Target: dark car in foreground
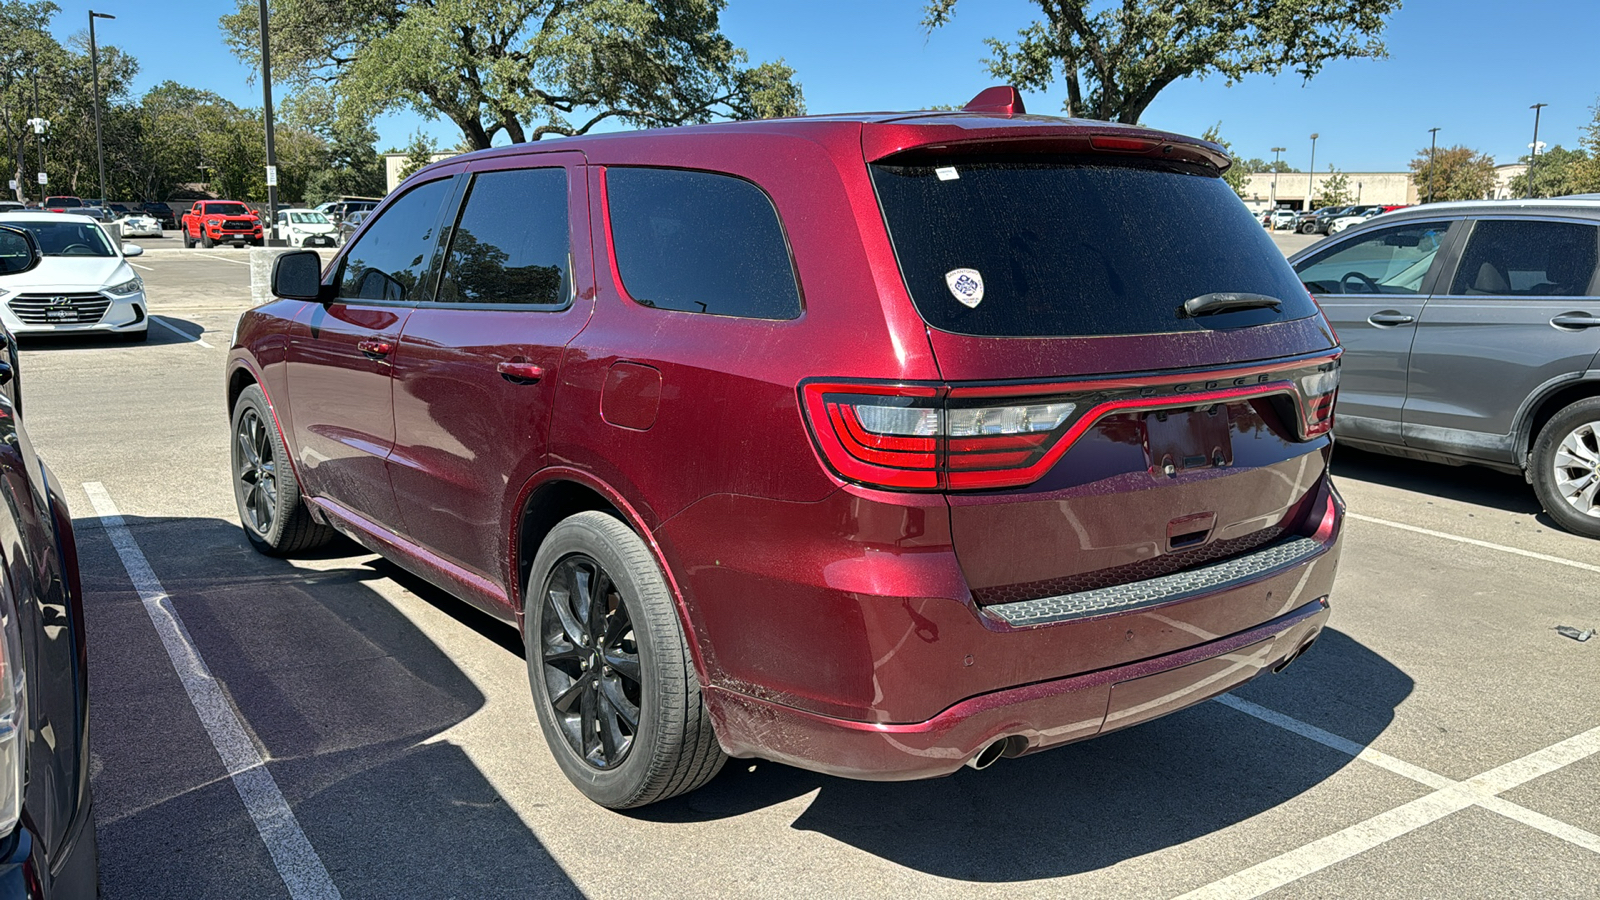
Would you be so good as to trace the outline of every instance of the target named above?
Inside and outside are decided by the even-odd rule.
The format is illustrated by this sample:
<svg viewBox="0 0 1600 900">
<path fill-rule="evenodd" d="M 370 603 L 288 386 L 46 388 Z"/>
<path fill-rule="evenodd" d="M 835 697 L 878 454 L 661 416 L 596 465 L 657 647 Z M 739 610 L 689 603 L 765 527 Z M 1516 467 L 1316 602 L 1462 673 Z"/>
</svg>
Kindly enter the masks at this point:
<svg viewBox="0 0 1600 900">
<path fill-rule="evenodd" d="M 730 756 L 766 758 L 841 776 L 884 781 L 939 776 L 1114 731 L 1175 711 L 1288 665 L 1321 633 L 1340 551 L 1342 505 L 1327 474 L 1339 352 L 1333 333 L 1272 242 L 1221 177 L 1230 161 L 1219 145 L 1142 128 L 1024 115 L 1016 91 L 999 87 L 960 111 L 818 117 L 643 131 L 492 149 L 429 165 L 397 188 L 326 268 L 308 251 L 277 258 L 271 302 L 244 314 L 225 369 L 236 497 L 246 535 L 263 553 L 298 553 L 340 532 L 521 629 L 540 727 L 556 761 L 580 791 L 607 807 L 636 807 L 702 786 Z"/>
<path fill-rule="evenodd" d="M 1336 431 L 1341 440 L 1368 450 L 1456 465 L 1471 463 L 1526 476 L 1549 516 L 1569 531 L 1600 538 L 1600 264 L 1600 195 L 1547 200 L 1440 203 L 1392 211 L 1291 256 L 1291 264 L 1332 320 L 1346 349 Z"/>
<path fill-rule="evenodd" d="M 0 517 L 0 556 L 5 564 L 0 593 L 0 898 L 93 898 L 97 896 L 97 845 L 89 783 L 88 703 L 83 599 L 71 516 L 62 496 L 60 484 L 37 455 L 21 420 L 22 393 L 16 341 L 0 328 L 0 495 L 5 501 Z M 0 224 L 0 284 L 38 264 L 39 251 L 25 230 Z"/>
</svg>

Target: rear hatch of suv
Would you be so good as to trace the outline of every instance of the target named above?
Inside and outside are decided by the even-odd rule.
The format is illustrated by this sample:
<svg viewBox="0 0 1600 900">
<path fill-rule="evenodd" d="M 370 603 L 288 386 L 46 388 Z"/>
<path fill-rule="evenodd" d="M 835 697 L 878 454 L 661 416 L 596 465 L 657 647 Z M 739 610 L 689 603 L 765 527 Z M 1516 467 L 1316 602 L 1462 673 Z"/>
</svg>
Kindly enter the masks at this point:
<svg viewBox="0 0 1600 900">
<path fill-rule="evenodd" d="M 921 472 L 898 486 L 944 491 L 949 500 L 955 551 L 977 603 L 992 606 L 1124 586 L 1267 550 L 1315 530 L 1322 517 L 1338 351 L 1333 336 L 1285 259 L 1211 164 L 1168 157 L 1157 140 L 1017 152 L 965 146 L 896 152 L 868 166 L 911 300 L 925 323 L 944 384 L 834 406 L 834 419 L 878 453 L 876 464 Z M 1213 634 L 1245 629 L 1273 616 L 1274 603 L 1241 605 L 1205 620 Z"/>
</svg>

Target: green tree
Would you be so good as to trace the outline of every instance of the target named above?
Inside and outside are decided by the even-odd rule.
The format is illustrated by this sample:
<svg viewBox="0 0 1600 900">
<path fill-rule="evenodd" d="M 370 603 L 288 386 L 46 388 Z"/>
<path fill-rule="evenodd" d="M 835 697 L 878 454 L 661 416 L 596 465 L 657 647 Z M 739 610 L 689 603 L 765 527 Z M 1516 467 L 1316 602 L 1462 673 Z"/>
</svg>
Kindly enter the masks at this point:
<svg viewBox="0 0 1600 900">
<path fill-rule="evenodd" d="M 486 148 L 502 133 L 514 143 L 551 135 L 581 134 L 612 118 L 637 127 L 700 123 L 718 117 L 744 119 L 796 114 L 803 111 L 801 92 L 783 61 L 747 66 L 748 57 L 719 31 L 720 0 L 270 0 L 275 71 L 290 84 L 328 88 L 342 118 L 368 120 L 384 112 L 407 109 L 452 120 L 472 149 Z M 227 43 L 241 60 L 257 65 L 259 16 L 256 0 L 237 0 L 237 10 L 220 20 Z"/>
<path fill-rule="evenodd" d="M 1350 205 L 1353 199 L 1348 176 L 1330 164 L 1328 177 L 1318 184 L 1319 194 L 1313 201 L 1312 208 L 1330 207 L 1340 207 Z"/>
<path fill-rule="evenodd" d="M 432 137 L 419 130 L 414 133 L 411 141 L 406 147 L 404 151 L 406 155 L 404 162 L 398 173 L 398 178 L 402 181 L 431 163 L 433 157 L 438 151 L 437 146 Z"/>
<path fill-rule="evenodd" d="M 1275 172 L 1282 173 L 1293 173 L 1301 171 L 1281 160 L 1270 162 L 1257 158 L 1251 158 L 1241 163 L 1251 173 Z"/>
<path fill-rule="evenodd" d="M 339 117 L 336 104 L 330 92 L 318 86 L 287 96 L 283 104 L 282 122 L 316 135 L 327 145 L 324 165 L 307 176 L 304 201 L 309 207 L 346 196 L 381 197 L 386 190 L 386 172 L 384 160 L 375 148 L 377 133 L 366 121 Z"/>
<path fill-rule="evenodd" d="M 1230 85 L 1252 74 L 1276 75 L 1290 69 L 1309 81 L 1330 60 L 1386 56 L 1380 37 L 1387 16 L 1400 7 L 1400 0 L 1126 0 L 1093 12 L 1094 0 L 1035 0 L 1045 17 L 1023 29 L 1014 43 L 990 38 L 989 72 L 1021 89 L 1045 90 L 1061 76 L 1067 84 L 1067 115 L 1136 124 L 1159 92 L 1180 79 L 1221 74 Z M 929 30 L 948 23 L 959 0 L 927 0 L 923 24 Z"/>
<path fill-rule="evenodd" d="M 1589 154 L 1583 149 L 1566 149 L 1557 144 L 1539 154 L 1537 161 L 1533 166 L 1533 197 L 1556 197 L 1582 192 L 1582 172 L 1584 164 L 1589 161 Z M 1510 180 L 1508 187 L 1511 196 L 1519 198 L 1528 196 L 1528 173 L 1524 171 Z M 1518 162 L 1526 167 L 1530 162 L 1530 156 L 1524 155 Z"/>
<path fill-rule="evenodd" d="M 1432 155 L 1428 148 L 1421 149 L 1410 164 L 1412 180 L 1424 202 L 1483 199 L 1491 194 L 1495 185 L 1495 162 L 1489 155 L 1461 145 L 1440 148 Z"/>
<path fill-rule="evenodd" d="M 1594 116 L 1590 123 L 1585 127 L 1580 143 L 1585 154 L 1585 158 L 1574 163 L 1569 185 L 1571 193 L 1583 193 L 1600 192 L 1600 101 L 1592 109 Z"/>
</svg>

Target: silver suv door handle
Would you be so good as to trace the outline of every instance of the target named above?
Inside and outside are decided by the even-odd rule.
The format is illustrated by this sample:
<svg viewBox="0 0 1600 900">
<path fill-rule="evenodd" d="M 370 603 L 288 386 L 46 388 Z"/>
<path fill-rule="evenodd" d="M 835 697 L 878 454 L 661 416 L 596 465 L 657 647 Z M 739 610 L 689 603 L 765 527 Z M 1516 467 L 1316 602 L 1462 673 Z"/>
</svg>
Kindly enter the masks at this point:
<svg viewBox="0 0 1600 900">
<path fill-rule="evenodd" d="M 1371 324 L 1379 326 L 1411 324 L 1415 321 L 1415 317 L 1392 310 L 1387 310 L 1372 314 L 1367 321 Z"/>
<path fill-rule="evenodd" d="M 1551 324 L 1559 328 L 1582 329 L 1600 326 L 1600 319 L 1584 312 L 1573 312 L 1556 316 L 1550 320 Z"/>
</svg>

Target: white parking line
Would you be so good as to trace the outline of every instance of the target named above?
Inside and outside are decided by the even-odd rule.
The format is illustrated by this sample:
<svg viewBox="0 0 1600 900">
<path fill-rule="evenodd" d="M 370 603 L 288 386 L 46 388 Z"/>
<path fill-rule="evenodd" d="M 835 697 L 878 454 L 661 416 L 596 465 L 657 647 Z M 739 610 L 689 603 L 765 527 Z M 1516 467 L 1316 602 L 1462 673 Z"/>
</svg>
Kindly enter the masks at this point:
<svg viewBox="0 0 1600 900">
<path fill-rule="evenodd" d="M 124 522 L 105 487 L 97 481 L 82 485 L 101 523 L 118 554 L 164 646 L 172 664 L 248 812 L 260 834 L 291 897 L 297 900 L 338 900 L 341 895 L 295 817 L 269 770 L 203 659 L 171 601 Z"/>
<path fill-rule="evenodd" d="M 214 346 L 197 336 L 184 331 L 156 316 L 151 316 L 149 320 L 179 335 L 187 340 L 200 346 L 210 349 L 214 349 Z"/>
<path fill-rule="evenodd" d="M 1527 550 L 1433 530 L 1412 525 L 1350 512 L 1346 512 L 1347 518 L 1380 525 L 1438 538 L 1567 566 L 1595 573 L 1600 573 L 1600 566 Z"/>
<path fill-rule="evenodd" d="M 244 260 L 238 260 L 206 253 L 207 254 L 196 254 L 200 258 L 208 259 L 242 265 L 249 266 L 251 262 Z"/>
<path fill-rule="evenodd" d="M 1600 726 L 1460 783 L 1232 695 L 1223 695 L 1215 700 L 1234 709 L 1436 789 L 1432 793 L 1185 894 L 1177 900 L 1242 900 L 1257 897 L 1394 839 L 1468 807 L 1476 805 L 1599 854 L 1600 836 L 1512 803 L 1496 795 L 1600 752 Z"/>
<path fill-rule="evenodd" d="M 129 262 L 129 265 L 135 268 L 141 269 L 147 271 L 154 271 L 154 269 L 148 266 L 143 265 Z"/>
</svg>

